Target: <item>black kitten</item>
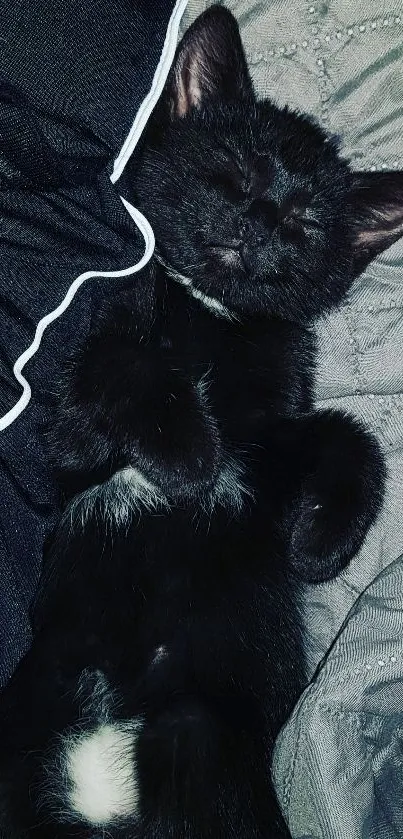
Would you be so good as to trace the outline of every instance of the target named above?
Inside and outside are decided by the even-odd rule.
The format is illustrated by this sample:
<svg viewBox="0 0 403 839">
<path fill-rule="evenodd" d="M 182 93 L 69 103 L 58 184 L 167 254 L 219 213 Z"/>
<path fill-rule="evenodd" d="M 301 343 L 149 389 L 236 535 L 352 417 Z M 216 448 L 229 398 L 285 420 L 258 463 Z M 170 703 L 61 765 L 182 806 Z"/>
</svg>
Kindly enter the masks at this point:
<svg viewBox="0 0 403 839">
<path fill-rule="evenodd" d="M 120 306 L 100 315 L 97 327 L 63 382 L 51 445 L 62 485 L 69 496 L 76 494 L 48 557 L 34 614 L 35 641 L 1 699 L 0 824 L 7 839 L 108 836 L 135 839 L 251 839 L 288 836 L 271 786 L 270 761 L 275 738 L 305 683 L 298 603 L 298 581 L 322 582 L 340 572 L 358 549 L 380 508 L 385 470 L 377 444 L 355 420 L 336 412 L 313 411 L 314 340 L 310 326 L 315 317 L 340 301 L 360 268 L 403 233 L 403 174 L 353 176 L 330 140 L 308 119 L 255 100 L 235 20 L 223 7 L 213 7 L 196 21 L 180 44 L 164 97 L 144 139 L 141 159 L 132 174 L 133 194 L 157 233 L 157 252 L 150 266 L 123 291 Z"/>
</svg>

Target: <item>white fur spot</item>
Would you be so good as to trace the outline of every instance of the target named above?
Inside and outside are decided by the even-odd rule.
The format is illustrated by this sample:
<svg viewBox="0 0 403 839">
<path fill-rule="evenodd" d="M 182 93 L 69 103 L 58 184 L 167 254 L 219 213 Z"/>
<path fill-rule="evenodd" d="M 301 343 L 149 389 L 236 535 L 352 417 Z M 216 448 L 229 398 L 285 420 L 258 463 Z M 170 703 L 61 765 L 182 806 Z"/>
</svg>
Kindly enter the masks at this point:
<svg viewBox="0 0 403 839">
<path fill-rule="evenodd" d="M 162 491 L 154 485 L 136 468 L 128 466 L 114 474 L 111 478 L 100 485 L 93 486 L 75 498 L 68 510 L 73 526 L 78 520 L 83 527 L 89 516 L 99 513 L 105 516 L 107 522 L 116 526 L 126 526 L 134 513 L 144 508 L 150 512 L 168 506 L 168 501 Z"/>
<path fill-rule="evenodd" d="M 212 297 L 205 294 L 194 286 L 189 279 L 188 283 L 182 283 L 186 285 L 191 296 L 201 302 L 203 306 L 209 310 L 214 314 L 225 318 L 229 320 L 233 320 L 237 318 L 232 312 L 215 298 Z"/>
<path fill-rule="evenodd" d="M 141 505 L 150 510 L 154 510 L 167 504 L 167 500 L 161 490 L 150 482 L 138 469 L 131 467 L 128 467 L 115 474 L 112 479 L 112 493 L 125 496 L 129 494 L 131 505 L 134 506 Z"/>
<path fill-rule="evenodd" d="M 177 282 L 186 288 L 191 296 L 198 301 L 213 314 L 231 321 L 235 321 L 240 320 L 238 316 L 215 298 L 205 294 L 195 286 L 190 278 L 183 275 L 164 262 L 160 257 L 158 257 L 159 261 L 164 267 L 169 275 Z"/>
<path fill-rule="evenodd" d="M 105 675 L 100 669 L 85 668 L 82 672 L 80 676 L 76 693 L 76 699 L 80 707 L 80 716 L 95 723 L 100 723 L 109 722 L 112 714 L 117 702 L 114 692 L 111 688 Z"/>
<path fill-rule="evenodd" d="M 168 653 L 167 649 L 165 645 L 159 645 L 155 650 L 153 658 L 151 664 L 153 667 L 159 664 L 168 657 Z"/>
<path fill-rule="evenodd" d="M 230 248 L 221 248 L 223 249 L 218 249 L 219 255 L 223 263 L 231 267 L 237 266 L 240 260 L 239 253 L 235 251 Z"/>
<path fill-rule="evenodd" d="M 65 759 L 66 774 L 69 786 L 68 803 L 73 815 L 94 826 L 104 826 L 115 819 L 133 816 L 138 812 L 139 793 L 136 768 L 135 751 L 137 734 L 141 726 L 136 722 L 130 723 L 108 723 L 100 726 L 92 732 L 71 737 L 67 744 Z"/>
<path fill-rule="evenodd" d="M 253 493 L 245 484 L 243 480 L 243 471 L 241 466 L 233 460 L 228 460 L 226 464 L 220 473 L 210 499 L 212 506 L 218 504 L 238 515 L 242 510 L 247 497 L 253 497 Z"/>
<path fill-rule="evenodd" d="M 76 700 L 80 710 L 76 725 L 56 738 L 44 761 L 43 767 L 45 774 L 38 801 L 39 807 L 62 823 L 81 822 L 101 828 L 118 819 L 137 816 L 139 805 L 139 786 L 137 776 L 136 752 L 137 740 L 143 726 L 143 719 L 139 717 L 129 720 L 116 720 L 115 715 L 119 706 L 119 697 L 110 686 L 104 672 L 87 668 L 82 671 L 77 685 Z"/>
</svg>

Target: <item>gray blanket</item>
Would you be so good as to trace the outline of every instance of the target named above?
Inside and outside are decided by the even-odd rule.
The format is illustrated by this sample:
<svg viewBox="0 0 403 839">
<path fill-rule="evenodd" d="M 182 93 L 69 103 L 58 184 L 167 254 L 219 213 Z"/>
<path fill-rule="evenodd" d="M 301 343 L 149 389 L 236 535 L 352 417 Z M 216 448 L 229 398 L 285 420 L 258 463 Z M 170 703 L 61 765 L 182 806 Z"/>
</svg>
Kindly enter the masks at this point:
<svg viewBox="0 0 403 839">
<path fill-rule="evenodd" d="M 318 325 L 320 356 L 317 378 L 317 404 L 344 409 L 361 418 L 379 439 L 385 453 L 389 474 L 384 509 L 359 554 L 336 581 L 305 591 L 305 619 L 309 685 L 278 741 L 273 770 L 279 798 L 294 839 L 392 839 L 403 836 L 403 241 L 399 241 L 356 282 L 343 306 Z M 323 126 L 341 137 L 342 148 L 356 169 L 403 169 L 403 0 L 225 0 L 238 19 L 257 92 L 316 116 Z M 183 23 L 184 29 L 210 2 L 190 0 Z"/>
</svg>

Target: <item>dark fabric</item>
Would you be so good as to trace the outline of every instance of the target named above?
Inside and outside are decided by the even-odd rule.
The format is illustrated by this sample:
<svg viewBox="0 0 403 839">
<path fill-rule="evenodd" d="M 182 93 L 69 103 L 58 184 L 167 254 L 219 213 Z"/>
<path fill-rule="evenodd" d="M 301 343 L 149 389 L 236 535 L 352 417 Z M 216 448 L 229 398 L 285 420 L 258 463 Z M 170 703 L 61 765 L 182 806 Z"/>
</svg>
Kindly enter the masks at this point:
<svg viewBox="0 0 403 839">
<path fill-rule="evenodd" d="M 18 399 L 22 391 L 12 374 L 12 365 L 32 341 L 38 321 L 60 303 L 73 280 L 85 270 L 117 270 L 135 264 L 143 253 L 143 242 L 119 198 L 123 184 L 111 185 L 109 177 L 114 159 L 151 84 L 164 41 L 167 24 L 174 5 L 173 0 L 138 1 L 122 0 L 12 0 L 0 0 L 1 35 L 0 66 L 0 410 L 2 416 Z M 23 370 L 34 393 L 28 407 L 7 430 L 0 431 L 0 684 L 6 680 L 30 642 L 29 606 L 37 583 L 43 545 L 57 513 L 57 494 L 51 480 L 43 446 L 43 427 L 48 415 L 51 382 L 64 359 L 86 335 L 100 294 L 119 295 L 120 281 L 115 279 L 83 285 L 69 310 L 46 331 L 39 351 Z"/>
</svg>

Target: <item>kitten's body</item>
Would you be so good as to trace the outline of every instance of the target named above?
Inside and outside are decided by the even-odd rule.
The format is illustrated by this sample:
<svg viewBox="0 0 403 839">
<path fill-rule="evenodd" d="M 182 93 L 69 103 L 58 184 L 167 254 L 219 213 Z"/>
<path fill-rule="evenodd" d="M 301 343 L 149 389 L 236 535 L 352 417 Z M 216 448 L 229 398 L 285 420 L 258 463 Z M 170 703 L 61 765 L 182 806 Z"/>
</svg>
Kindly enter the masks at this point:
<svg viewBox="0 0 403 839">
<path fill-rule="evenodd" d="M 310 330 L 275 319 L 255 318 L 243 324 L 216 316 L 155 265 L 147 274 L 155 292 L 153 315 L 141 329 L 147 361 L 164 352 L 181 361 L 181 368 L 192 380 L 201 382 L 227 448 L 217 476 L 197 500 L 165 502 L 156 487 L 156 510 L 151 516 L 140 502 L 137 514 L 128 511 L 139 495 L 136 476 L 125 470 L 126 493 L 111 492 L 104 504 L 96 494 L 83 532 L 55 546 L 42 581 L 41 596 L 36 608 L 37 632 L 34 646 L 9 692 L 2 756 L 18 753 L 16 731 L 24 752 L 32 730 L 32 717 L 27 721 L 27 697 L 35 725 L 35 750 L 23 765 L 38 793 L 33 806 L 21 807 L 26 786 L 17 781 L 22 768 L 13 766 L 15 807 L 29 822 L 41 823 L 33 837 L 76 835 L 72 822 L 105 816 L 97 795 L 75 799 L 71 792 L 72 768 L 59 772 L 71 749 L 71 732 L 101 731 L 111 721 L 132 720 L 139 726 L 131 736 L 139 804 L 130 799 L 127 833 L 110 817 L 100 824 L 112 834 L 152 839 L 176 834 L 197 839 L 212 836 L 245 838 L 286 836 L 270 783 L 270 759 L 275 737 L 304 685 L 303 653 L 294 574 L 288 561 L 290 530 L 299 511 L 300 480 L 312 469 L 312 437 L 321 435 L 320 423 L 312 415 L 313 339 Z M 126 395 L 132 387 L 123 358 L 123 315 L 102 329 L 102 372 L 110 363 L 109 376 L 118 392 Z M 136 308 L 136 292 L 128 292 L 127 345 L 131 354 L 141 314 Z M 175 430 L 184 449 L 189 431 L 186 422 Z M 50 826 L 43 824 L 37 802 L 53 816 Z M 80 825 L 78 836 L 97 836 L 96 828 Z M 340 445 L 336 439 L 332 471 L 339 469 Z M 84 392 L 91 392 L 83 368 L 79 379 Z M 55 831 L 56 813 L 60 811 L 67 823 Z M 83 507 L 84 498 L 71 510 L 72 523 Z M 82 769 L 89 777 L 95 771 L 91 762 Z M 373 444 L 364 437 L 364 455 Z M 334 430 L 345 433 L 336 416 Z M 49 731 L 64 732 L 61 741 Z M 62 538 L 71 525 L 67 517 Z M 149 427 L 156 419 L 151 408 Z M 93 358 L 87 374 L 93 376 Z"/>
<path fill-rule="evenodd" d="M 234 19 L 222 9 L 213 9 L 200 19 L 180 47 L 164 107 L 179 114 L 176 120 L 161 112 L 148 135 L 133 187 L 157 234 L 158 257 L 123 295 L 120 307 L 100 315 L 98 325 L 63 384 L 51 445 L 67 494 L 82 493 L 70 506 L 47 560 L 35 611 L 36 641 L 2 698 L 0 825 L 8 839 L 109 836 L 130 839 L 279 839 L 287 835 L 269 779 L 273 742 L 303 686 L 303 654 L 298 605 L 298 582 L 326 580 L 343 568 L 360 545 L 381 503 L 384 470 L 377 444 L 357 423 L 339 414 L 313 412 L 314 344 L 310 324 L 315 316 L 340 300 L 353 279 L 353 261 L 368 258 L 401 233 L 398 216 L 379 233 L 383 182 L 377 185 L 375 214 L 367 210 L 368 183 L 353 192 L 349 171 L 319 130 L 307 121 L 253 100 Z M 221 102 L 234 87 L 244 104 Z M 387 211 L 397 207 L 389 185 Z"/>
<path fill-rule="evenodd" d="M 168 823 L 179 827 L 187 819 L 195 825 L 183 836 L 236 836 L 240 839 L 286 836 L 270 785 L 270 757 L 275 735 L 290 712 L 303 685 L 303 657 L 293 579 L 284 562 L 284 507 L 292 504 L 298 472 L 293 432 L 277 428 L 279 415 L 291 418 L 310 408 L 312 340 L 308 331 L 279 321 L 259 319 L 244 326 L 215 316 L 157 268 L 155 317 L 147 338 L 150 347 L 168 347 L 175 357 L 187 360 L 187 373 L 203 384 L 226 441 L 227 453 L 215 490 L 204 492 L 204 503 L 161 505 L 156 515 L 139 514 L 119 535 L 111 521 L 111 537 L 100 516 L 98 528 L 89 516 L 85 539 L 80 535 L 50 563 L 36 610 L 39 634 L 25 670 L 38 658 L 32 677 L 20 670 L 25 692 L 22 702 L 19 683 L 16 679 L 6 729 L 12 733 L 11 752 L 16 752 L 15 731 L 27 744 L 26 695 L 28 679 L 31 710 L 36 718 L 36 747 L 49 744 L 49 728 L 67 733 L 80 717 L 83 730 L 104 726 L 106 717 L 99 716 L 97 694 L 108 685 L 117 693 L 109 701 L 109 718 L 142 721 L 132 741 L 138 743 L 134 759 L 139 779 L 141 820 L 136 819 L 129 835 L 145 837 L 169 836 Z M 63 784 L 48 756 L 49 770 L 38 769 L 39 797 L 48 802 L 49 784 L 54 794 L 50 809 L 66 811 L 69 823 L 80 815 L 72 808 L 68 782 Z M 115 509 L 112 495 L 108 512 L 113 520 L 126 515 L 126 510 Z M 54 836 L 54 828 L 41 824 L 38 836 Z M 70 748 L 67 741 L 52 746 L 62 754 Z M 114 356 L 112 345 L 103 345 L 110 359 Z M 21 806 L 21 788 L 16 784 L 19 810 Z M 127 391 L 131 382 L 121 381 L 118 385 Z M 55 662 L 60 685 L 54 687 Z M 182 442 L 188 429 L 178 429 Z M 138 324 L 138 313 L 132 311 L 133 322 Z M 80 683 L 80 698 L 73 699 Z M 81 709 L 85 692 L 86 712 Z"/>
</svg>

